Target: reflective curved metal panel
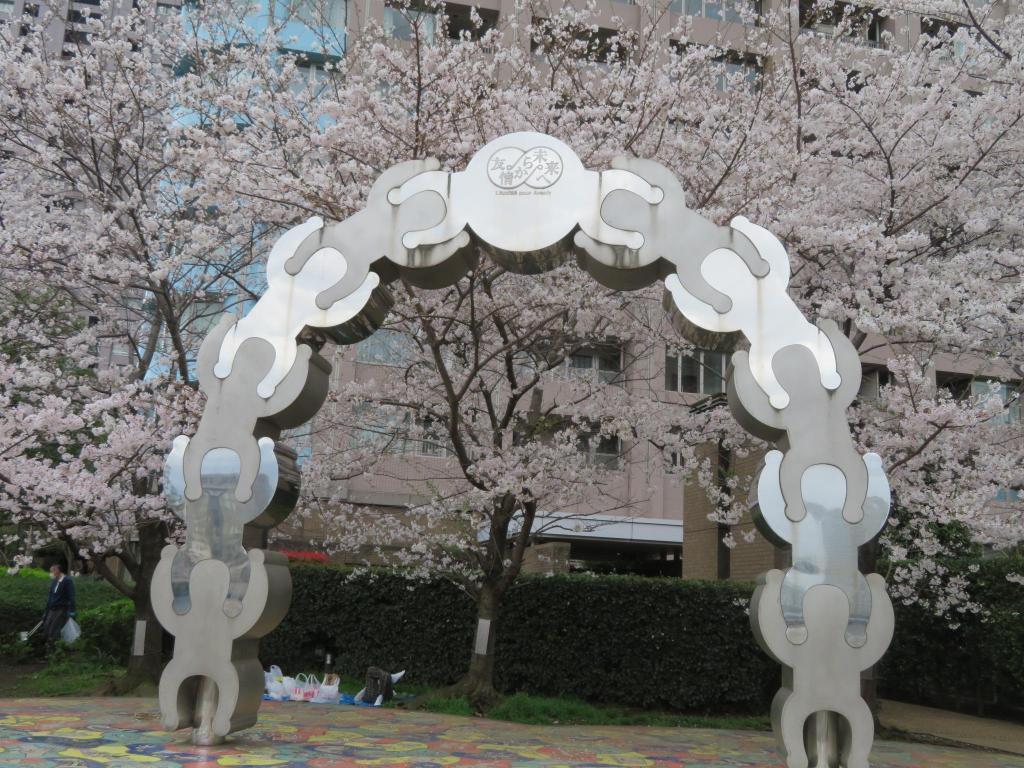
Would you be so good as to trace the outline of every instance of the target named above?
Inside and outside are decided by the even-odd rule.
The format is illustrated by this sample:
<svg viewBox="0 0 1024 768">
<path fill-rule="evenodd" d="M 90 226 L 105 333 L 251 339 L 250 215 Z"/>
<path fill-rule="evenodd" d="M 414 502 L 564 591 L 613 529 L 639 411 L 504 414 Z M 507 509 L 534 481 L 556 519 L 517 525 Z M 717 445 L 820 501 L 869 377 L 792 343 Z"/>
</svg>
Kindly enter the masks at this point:
<svg viewBox="0 0 1024 768">
<path fill-rule="evenodd" d="M 615 189 L 627 190 L 655 205 L 663 199 L 663 192 L 629 171 L 587 171 L 570 147 L 552 137 L 527 131 L 499 137 L 474 154 L 465 171 L 452 173 L 432 172 L 415 177 L 389 195 L 390 202 L 399 207 L 413 196 L 430 190 L 444 198 L 448 209 L 445 219 L 434 228 L 404 233 L 403 244 L 411 252 L 449 241 L 468 227 L 480 241 L 494 251 L 520 255 L 521 271 L 536 271 L 549 265 L 546 260 L 531 264 L 528 254 L 544 254 L 553 246 L 562 243 L 578 228 L 602 243 L 637 250 L 643 245 L 643 234 L 611 227 L 599 214 L 602 200 Z"/>
<path fill-rule="evenodd" d="M 812 352 L 817 364 L 821 385 L 830 390 L 837 389 L 841 382 L 831 342 L 817 327 L 807 321 L 787 293 L 789 274 L 788 256 L 780 241 L 769 232 L 741 217 L 732 220 L 732 227 L 747 237 L 771 267 L 763 279 L 752 274 L 740 255 L 730 249 L 719 249 L 708 255 L 701 265 L 701 274 L 708 285 L 731 299 L 730 311 L 722 313 L 693 294 L 676 275 L 670 275 L 665 282 L 677 308 L 689 322 L 715 333 L 742 332 L 750 344 L 749 359 L 754 378 L 777 410 L 789 405 L 789 395 L 778 381 L 772 367 L 772 360 L 776 352 L 790 345 L 802 345 Z"/>
</svg>

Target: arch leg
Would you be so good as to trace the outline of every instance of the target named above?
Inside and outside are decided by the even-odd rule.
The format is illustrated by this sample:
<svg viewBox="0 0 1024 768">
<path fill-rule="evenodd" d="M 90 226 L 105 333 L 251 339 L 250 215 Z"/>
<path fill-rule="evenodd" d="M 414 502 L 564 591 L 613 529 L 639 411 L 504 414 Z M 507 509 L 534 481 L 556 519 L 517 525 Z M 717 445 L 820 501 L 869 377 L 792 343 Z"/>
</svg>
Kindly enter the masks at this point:
<svg viewBox="0 0 1024 768">
<path fill-rule="evenodd" d="M 161 675 L 158 687 L 158 702 L 162 714 L 161 725 L 165 730 L 174 731 L 186 726 L 193 721 L 195 697 L 195 680 L 187 673 L 181 659 L 172 659 Z"/>
<path fill-rule="evenodd" d="M 798 693 L 794 692 L 785 699 L 780 708 L 778 724 L 779 731 L 778 735 L 784 750 L 787 768 L 808 768 L 808 757 L 806 749 L 804 734 L 806 721 L 813 711 Z"/>
</svg>

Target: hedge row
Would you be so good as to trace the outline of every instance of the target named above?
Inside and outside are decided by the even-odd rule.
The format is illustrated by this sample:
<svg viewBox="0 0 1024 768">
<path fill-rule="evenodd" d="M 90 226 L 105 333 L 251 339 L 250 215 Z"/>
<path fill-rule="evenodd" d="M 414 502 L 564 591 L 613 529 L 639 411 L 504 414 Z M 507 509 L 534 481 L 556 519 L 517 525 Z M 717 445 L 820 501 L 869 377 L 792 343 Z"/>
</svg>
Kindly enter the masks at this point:
<svg viewBox="0 0 1024 768">
<path fill-rule="evenodd" d="M 880 667 L 881 689 L 886 695 L 902 700 L 974 712 L 1024 718 L 1024 587 L 1006 580 L 1009 573 L 1024 574 L 1024 556 L 994 558 L 980 561 L 976 573 L 963 569 L 969 583 L 968 590 L 971 597 L 988 608 L 986 615 L 968 615 L 956 630 L 950 629 L 949 622 L 915 606 L 897 606 L 896 630 L 893 642 Z"/>
<path fill-rule="evenodd" d="M 130 654 L 134 632 L 134 605 L 130 600 L 122 598 L 105 605 L 79 612 L 78 621 L 82 629 L 81 648 L 90 652 L 100 658 L 109 659 L 121 667 L 127 665 Z"/>
<path fill-rule="evenodd" d="M 635 706 L 703 712 L 764 710 L 779 681 L 778 669 L 754 644 L 745 611 L 751 585 L 615 576 L 524 577 L 509 593 L 497 627 L 496 683 L 502 691 L 574 696 L 597 702 L 627 702 Z M 358 676 L 370 665 L 409 670 L 409 681 L 439 686 L 454 682 L 466 669 L 475 621 L 474 606 L 468 597 L 447 582 L 411 582 L 391 573 L 353 573 L 332 566 L 292 565 L 293 599 L 288 616 L 261 644 L 261 661 L 292 671 L 321 668 L 325 651 L 334 655 L 338 672 Z M 1024 574 L 1024 557 L 986 559 L 969 578 L 972 597 L 989 608 L 985 616 L 967 616 L 958 629 L 916 607 L 897 605 L 896 636 L 878 671 L 880 694 L 898 699 L 986 713 L 1024 716 L 1024 588 L 1005 579 L 1008 573 Z M 107 585 L 92 579 L 79 579 L 79 615 L 85 645 L 124 664 L 131 646 L 133 606 Z M 45 575 L 0 576 L 0 611 L 7 631 L 25 630 L 38 621 L 46 595 Z"/>
<path fill-rule="evenodd" d="M 612 576 L 525 577 L 510 591 L 497 627 L 496 683 L 501 691 L 574 696 L 597 702 L 629 702 L 637 706 L 692 711 L 764 710 L 779 681 L 778 669 L 754 644 L 746 613 L 751 585 Z M 340 671 L 358 676 L 369 665 L 410 670 L 410 680 L 435 686 L 454 682 L 466 669 L 475 619 L 472 601 L 445 582 L 414 583 L 392 574 L 353 574 L 332 567 L 297 565 L 293 566 L 294 598 L 289 616 L 261 645 L 262 660 L 290 670 L 319 668 L 323 661 L 317 650 L 333 653 Z M 988 608 L 985 614 L 965 617 L 958 628 L 916 606 L 896 605 L 896 635 L 877 673 L 881 696 L 983 713 L 1024 717 L 1024 588 L 1007 580 L 1007 573 L 1024 574 L 1024 556 L 984 559 L 973 574 L 966 570 L 971 597 Z"/>
<path fill-rule="evenodd" d="M 627 702 L 633 706 L 701 712 L 764 710 L 779 682 L 779 669 L 755 646 L 745 611 L 751 585 L 613 576 L 525 577 L 510 591 L 497 625 L 496 682 L 498 689 L 556 696 L 570 695 L 596 702 Z M 338 671 L 358 676 L 369 665 L 409 670 L 409 680 L 430 685 L 454 683 L 467 667 L 475 621 L 473 601 L 446 582 L 416 583 L 390 574 L 353 574 L 330 567 L 297 565 L 293 567 L 294 600 L 287 619 L 261 643 L 263 664 L 277 663 L 285 670 L 316 669 L 324 663 L 317 649 L 334 654 Z"/>
</svg>

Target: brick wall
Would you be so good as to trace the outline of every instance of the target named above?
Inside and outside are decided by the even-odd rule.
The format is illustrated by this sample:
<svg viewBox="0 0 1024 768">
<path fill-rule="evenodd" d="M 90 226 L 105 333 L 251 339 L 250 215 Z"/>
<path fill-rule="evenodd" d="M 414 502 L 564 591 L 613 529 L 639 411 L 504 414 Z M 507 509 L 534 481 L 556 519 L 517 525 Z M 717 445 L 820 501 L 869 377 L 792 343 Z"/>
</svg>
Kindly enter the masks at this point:
<svg viewBox="0 0 1024 768">
<path fill-rule="evenodd" d="M 772 568 L 788 567 L 789 552 L 776 547 L 758 532 L 749 514 L 730 530 L 737 545 L 729 551 L 718 546 L 722 535 L 718 524 L 707 518 L 713 508 L 703 490 L 691 480 L 685 485 L 683 519 L 684 536 L 683 551 L 683 578 L 716 580 L 721 570 L 727 569 L 731 580 L 753 581 L 763 572 Z M 754 452 L 744 458 L 734 458 L 732 470 L 740 479 L 740 488 L 747 489 L 764 453 Z M 699 455 L 715 460 L 716 452 L 714 446 L 706 446 Z M 746 541 L 749 535 L 753 541 Z M 721 562 L 724 557 L 726 564 Z"/>
</svg>

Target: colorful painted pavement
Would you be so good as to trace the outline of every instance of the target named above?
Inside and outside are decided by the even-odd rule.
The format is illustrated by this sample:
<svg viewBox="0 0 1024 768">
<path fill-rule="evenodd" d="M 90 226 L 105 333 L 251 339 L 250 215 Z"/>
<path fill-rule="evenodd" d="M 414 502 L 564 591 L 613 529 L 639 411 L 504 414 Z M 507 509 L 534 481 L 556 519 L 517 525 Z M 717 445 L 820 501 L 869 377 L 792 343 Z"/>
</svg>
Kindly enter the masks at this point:
<svg viewBox="0 0 1024 768">
<path fill-rule="evenodd" d="M 298 768 L 331 768 L 341 766 L 432 768 L 439 766 L 487 766 L 495 768 L 577 766 L 720 768 L 780 768 L 770 734 L 758 732 L 610 727 L 531 726 L 389 709 L 370 709 L 302 703 L 264 703 L 259 725 L 218 748 L 193 748 L 182 734 L 159 732 L 154 699 L 104 699 L 0 699 L 0 766 L 134 767 L 294 766 Z M 878 742 L 871 763 L 877 768 L 1024 768 L 1024 757 L 896 742 Z"/>
</svg>

